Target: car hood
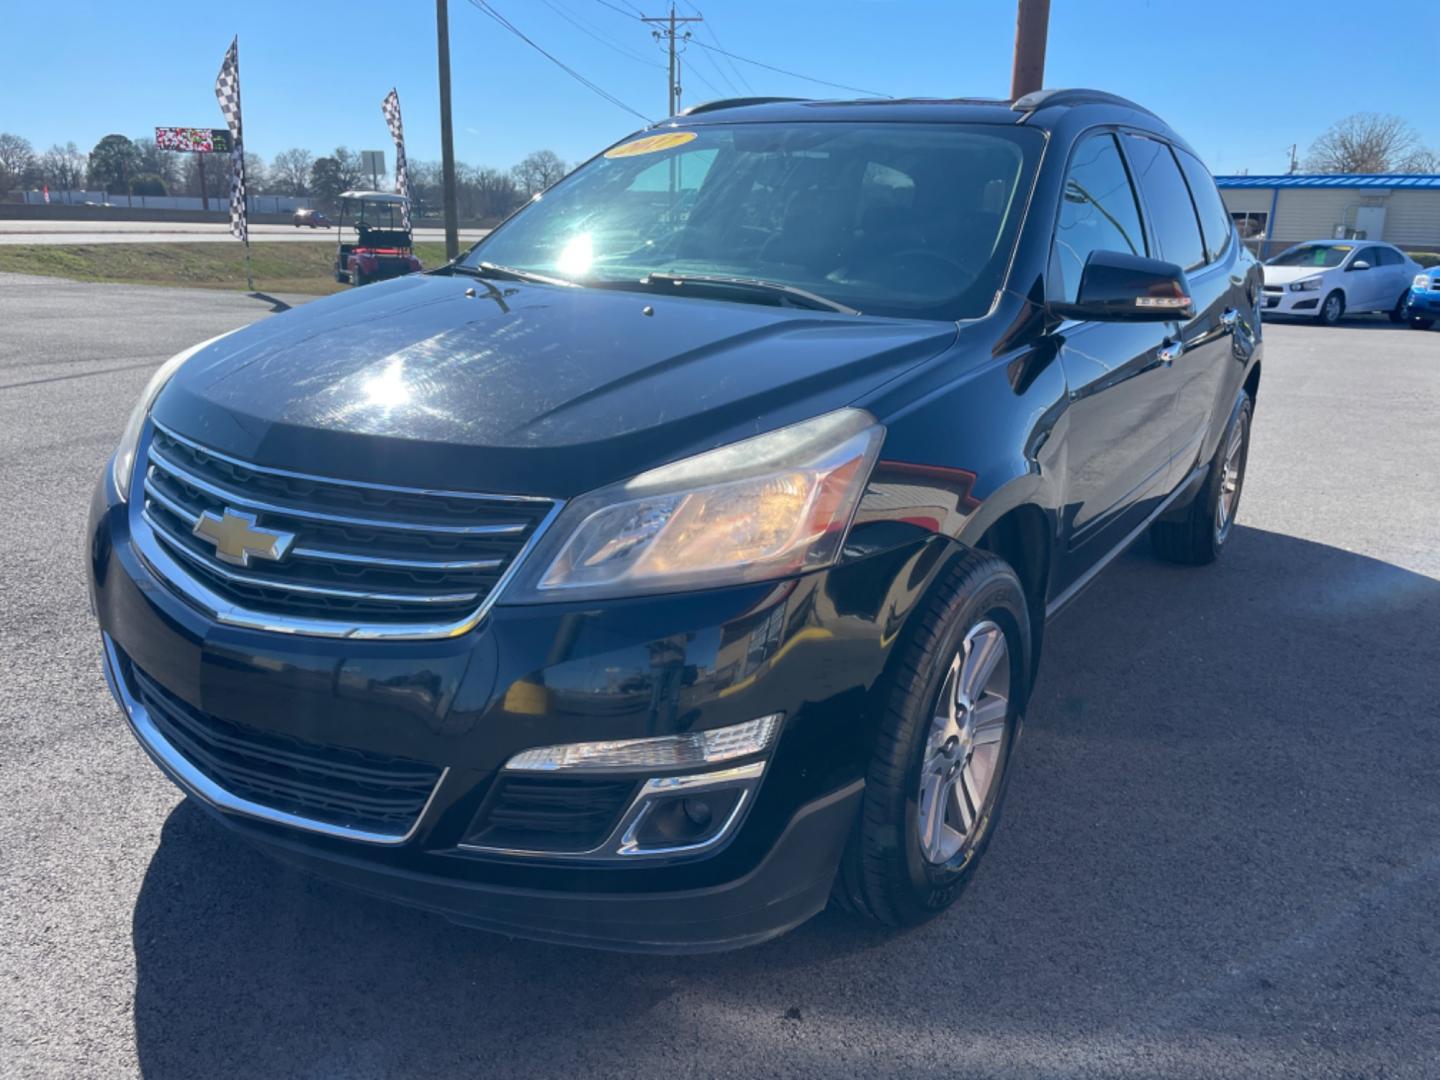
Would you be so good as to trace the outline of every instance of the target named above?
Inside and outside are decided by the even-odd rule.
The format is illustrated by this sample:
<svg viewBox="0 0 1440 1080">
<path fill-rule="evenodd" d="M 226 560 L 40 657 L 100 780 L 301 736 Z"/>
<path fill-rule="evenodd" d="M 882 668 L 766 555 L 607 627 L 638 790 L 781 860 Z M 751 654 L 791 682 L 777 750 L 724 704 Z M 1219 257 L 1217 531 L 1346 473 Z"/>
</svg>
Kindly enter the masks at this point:
<svg viewBox="0 0 1440 1080">
<path fill-rule="evenodd" d="M 1282 285 L 1305 278 L 1323 275 L 1338 268 L 1332 268 L 1309 266 L 1294 267 L 1290 266 L 1279 266 L 1265 265 L 1263 271 L 1265 284 L 1272 285 Z"/>
<path fill-rule="evenodd" d="M 154 417 L 191 438 L 258 464 L 370 481 L 513 493 L 571 495 L 677 458 L 843 406 L 948 347 L 957 336 L 956 324 L 857 316 L 640 293 L 498 282 L 499 296 L 489 296 L 485 282 L 443 275 L 412 275 L 310 303 L 215 341 L 183 365 L 156 402 Z"/>
</svg>

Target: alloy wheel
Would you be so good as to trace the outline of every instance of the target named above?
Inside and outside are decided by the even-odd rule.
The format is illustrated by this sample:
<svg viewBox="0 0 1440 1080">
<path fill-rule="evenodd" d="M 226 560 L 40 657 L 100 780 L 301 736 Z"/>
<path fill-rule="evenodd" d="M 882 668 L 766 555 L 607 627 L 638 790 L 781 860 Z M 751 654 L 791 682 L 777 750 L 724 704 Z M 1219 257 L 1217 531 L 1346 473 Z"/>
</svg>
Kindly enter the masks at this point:
<svg viewBox="0 0 1440 1080">
<path fill-rule="evenodd" d="M 917 824 L 920 851 L 931 864 L 949 863 L 965 845 L 975 839 L 994 800 L 1003 763 L 1002 753 L 1010 706 L 1010 664 L 1004 631 L 993 621 L 984 620 L 970 629 L 952 660 L 939 693 L 921 768 Z"/>
<path fill-rule="evenodd" d="M 1216 538 L 1222 542 L 1226 539 L 1231 528 L 1243 478 L 1243 457 L 1247 419 L 1243 411 L 1232 427 L 1228 440 L 1223 461 L 1215 515 Z"/>
<path fill-rule="evenodd" d="M 1324 314 L 1327 322 L 1332 323 L 1338 322 L 1341 316 L 1341 301 L 1338 295 L 1331 295 L 1325 302 Z"/>
</svg>

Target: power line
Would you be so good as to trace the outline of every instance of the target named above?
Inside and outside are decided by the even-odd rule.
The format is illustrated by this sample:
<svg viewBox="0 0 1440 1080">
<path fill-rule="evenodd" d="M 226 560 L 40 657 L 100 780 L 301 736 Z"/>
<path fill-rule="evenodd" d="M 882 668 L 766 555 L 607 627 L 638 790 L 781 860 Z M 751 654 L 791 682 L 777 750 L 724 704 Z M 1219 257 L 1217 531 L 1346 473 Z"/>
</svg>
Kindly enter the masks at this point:
<svg viewBox="0 0 1440 1080">
<path fill-rule="evenodd" d="M 755 90 L 743 73 L 733 61 L 727 57 L 726 62 L 730 70 L 739 81 L 738 85 L 729 75 L 724 75 L 728 84 L 734 88 L 737 94 L 741 93 L 739 83 L 744 85 L 745 91 L 753 95 Z M 707 21 L 702 28 L 718 48 L 723 48 L 724 44 L 719 38 L 711 23 Z M 682 0 L 695 14 L 704 14 L 689 0 Z M 717 70 L 724 74 L 719 63 L 706 55 L 707 59 L 711 59 Z"/>
<path fill-rule="evenodd" d="M 806 81 L 836 88 L 854 91 L 876 97 L 889 97 L 893 96 L 875 91 L 812 77 L 742 56 L 697 40 L 691 40 L 691 44 L 745 63 Z"/>
<path fill-rule="evenodd" d="M 632 52 L 617 44 L 554 0 L 540 0 L 549 8 L 586 34 L 620 54 L 649 67 L 663 70 L 663 65 Z"/>
<path fill-rule="evenodd" d="M 631 107 L 572 68 L 540 46 L 489 4 L 488 0 L 469 0 L 472 5 L 489 16 L 502 26 L 564 71 L 582 85 L 610 103 L 649 124 L 653 122 L 650 118 Z"/>
<path fill-rule="evenodd" d="M 626 17 L 638 20 L 643 21 L 643 10 L 630 5 L 634 10 L 628 11 L 607 0 L 595 0 L 600 4 Z"/>
</svg>

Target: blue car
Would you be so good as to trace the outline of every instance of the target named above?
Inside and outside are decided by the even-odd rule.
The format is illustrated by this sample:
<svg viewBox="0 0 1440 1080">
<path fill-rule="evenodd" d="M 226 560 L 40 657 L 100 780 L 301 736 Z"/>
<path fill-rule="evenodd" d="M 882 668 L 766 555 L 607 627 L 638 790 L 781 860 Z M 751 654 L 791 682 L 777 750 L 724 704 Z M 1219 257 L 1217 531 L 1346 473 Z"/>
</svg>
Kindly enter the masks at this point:
<svg viewBox="0 0 1440 1080">
<path fill-rule="evenodd" d="M 1414 277 L 1409 297 L 1408 311 L 1409 323 L 1414 328 L 1424 330 L 1430 329 L 1440 317 L 1440 264 L 1429 268 Z"/>
</svg>

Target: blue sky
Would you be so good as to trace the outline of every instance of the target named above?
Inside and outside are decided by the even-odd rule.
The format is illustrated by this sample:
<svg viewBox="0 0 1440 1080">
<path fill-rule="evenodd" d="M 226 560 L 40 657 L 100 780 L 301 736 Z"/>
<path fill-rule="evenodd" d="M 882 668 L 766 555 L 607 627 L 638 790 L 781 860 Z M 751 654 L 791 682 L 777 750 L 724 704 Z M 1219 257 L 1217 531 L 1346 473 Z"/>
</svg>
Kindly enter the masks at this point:
<svg viewBox="0 0 1440 1080">
<path fill-rule="evenodd" d="M 0 70 L 0 130 L 23 134 L 40 149 L 72 138 L 84 151 L 110 131 L 136 136 L 158 125 L 223 126 L 211 87 L 230 36 L 239 33 L 247 148 L 266 157 L 296 144 L 321 153 L 337 145 L 390 150 L 379 102 L 393 84 L 400 91 L 412 159 L 439 157 L 433 2 L 429 0 L 205 0 L 51 4 L 2 0 L 7 46 Z M 1440 109 L 1434 105 L 1433 73 L 1418 66 L 1440 38 L 1440 3 L 1410 4 L 1391 10 L 1349 0 L 1311 0 L 1302 7 L 1259 0 L 1053 0 L 1046 85 L 1090 85 L 1133 97 L 1154 109 L 1191 141 L 1215 172 L 1284 172 L 1289 144 L 1307 145 L 1333 120 L 1356 111 L 1397 112 L 1418 129 L 1431 149 L 1440 149 Z M 679 9 L 707 16 L 697 40 L 806 75 L 890 94 L 1001 96 L 1008 91 L 1014 20 L 1014 0 L 695 0 Z M 450 0 L 456 153 L 463 162 L 507 167 L 533 149 L 551 148 L 569 161 L 581 159 L 642 123 L 580 85 L 465 0 Z M 628 8 L 663 13 L 658 0 L 487 0 L 539 44 L 637 111 L 658 119 L 665 111 L 664 56 Z M 725 58 L 692 46 L 687 56 L 686 103 L 735 93 L 731 81 L 745 88 Z M 737 63 L 754 92 L 812 96 L 852 94 Z"/>
</svg>

